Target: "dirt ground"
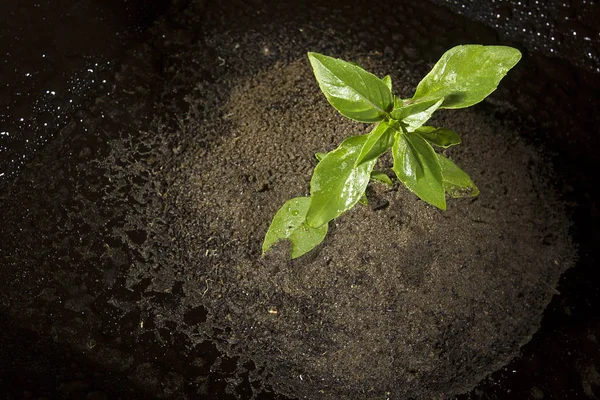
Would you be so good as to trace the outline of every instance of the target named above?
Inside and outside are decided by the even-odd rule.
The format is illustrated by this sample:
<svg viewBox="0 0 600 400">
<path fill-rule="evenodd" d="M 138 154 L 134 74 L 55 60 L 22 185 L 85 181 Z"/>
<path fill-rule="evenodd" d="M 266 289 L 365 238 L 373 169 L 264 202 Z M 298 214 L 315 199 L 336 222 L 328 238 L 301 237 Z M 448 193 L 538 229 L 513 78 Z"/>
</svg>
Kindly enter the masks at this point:
<svg viewBox="0 0 600 400">
<path fill-rule="evenodd" d="M 507 362 L 535 331 L 561 272 L 572 263 L 572 251 L 566 237 L 568 224 L 550 189 L 543 183 L 539 157 L 520 143 L 516 132 L 475 113 L 446 112 L 438 122 L 464 134 L 464 144 L 449 154 L 471 173 L 484 194 L 476 200 L 452 201 L 448 212 L 438 212 L 402 188 L 388 189 L 375 185 L 370 189 L 371 207 L 361 207 L 336 220 L 333 231 L 319 250 L 295 262 L 286 262 L 287 246 L 261 260 L 259 251 L 262 237 L 278 207 L 290 196 L 306 195 L 315 151 L 330 150 L 346 136 L 364 133 L 364 127 L 344 120 L 331 110 L 318 92 L 304 58 L 257 75 L 251 81 L 234 90 L 224 109 L 217 142 L 206 154 L 195 148 L 181 164 L 189 179 L 183 180 L 178 198 L 189 219 L 182 230 L 191 226 L 203 233 L 189 243 L 191 267 L 188 271 L 198 281 L 209 314 L 220 327 L 225 320 L 227 329 L 219 338 L 270 369 L 274 386 L 299 397 L 364 398 L 433 398 L 467 389 L 492 370 Z M 381 64 L 371 70 L 383 71 L 393 63 L 375 56 Z M 380 166 L 390 169 L 389 159 Z M 393 71 L 408 70 L 395 65 Z"/>
<path fill-rule="evenodd" d="M 244 2 L 224 8 L 200 1 L 173 5 L 171 12 L 155 26 L 150 40 L 132 51 L 115 77 L 114 89 L 62 130 L 0 195 L 3 228 L 0 308 L 5 332 L 23 339 L 0 351 L 5 360 L 20 347 L 47 349 L 43 359 L 15 358 L 7 376 L 17 382 L 12 399 L 26 392 L 33 398 L 145 398 L 178 399 L 189 398 L 416 399 L 449 398 L 472 389 L 486 376 L 507 364 L 534 335 L 563 273 L 576 262 L 576 249 L 570 236 L 571 224 L 550 153 L 536 144 L 549 128 L 539 124 L 523 129 L 523 95 L 513 96 L 527 72 L 518 70 L 490 100 L 474 109 L 442 112 L 432 123 L 461 133 L 463 143 L 445 153 L 470 174 L 482 193 L 477 199 L 451 200 L 445 213 L 427 205 L 396 183 L 392 189 L 374 183 L 368 190 L 369 206 L 358 206 L 332 223 L 328 237 L 313 253 L 289 262 L 285 243 L 262 259 L 259 250 L 272 216 L 286 199 L 307 194 L 315 152 L 332 150 L 345 137 L 366 132 L 369 126 L 344 119 L 327 104 L 311 73 L 305 52 L 311 50 L 352 60 L 381 76 L 391 74 L 396 92 L 406 98 L 444 49 L 460 42 L 494 42 L 494 35 L 481 27 L 451 26 L 453 35 L 443 39 L 447 13 L 441 9 L 429 9 L 431 28 L 411 16 L 422 13 L 424 5 L 401 6 L 394 18 L 374 8 L 349 7 L 327 14 L 316 6 L 249 4 Z M 19 374 L 35 362 L 34 375 Z M 379 169 L 390 169 L 390 159 L 383 158 Z M 48 367 L 56 373 L 39 380 Z M 592 369 L 587 382 L 595 386 Z"/>
</svg>

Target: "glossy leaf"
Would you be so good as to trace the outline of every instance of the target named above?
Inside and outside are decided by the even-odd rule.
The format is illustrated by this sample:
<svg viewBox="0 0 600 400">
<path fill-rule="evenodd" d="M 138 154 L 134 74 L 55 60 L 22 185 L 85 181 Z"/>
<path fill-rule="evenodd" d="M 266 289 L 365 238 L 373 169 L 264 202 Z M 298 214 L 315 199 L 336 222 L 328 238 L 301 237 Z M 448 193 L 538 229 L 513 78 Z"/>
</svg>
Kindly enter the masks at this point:
<svg viewBox="0 0 600 400">
<path fill-rule="evenodd" d="M 315 154 L 315 158 L 320 162 L 327 154 L 328 153 L 318 152 L 316 153 Z"/>
<path fill-rule="evenodd" d="M 358 202 L 362 205 L 367 206 L 368 206 L 368 201 L 367 197 L 363 192 L 363 194 L 360 198 Z"/>
<path fill-rule="evenodd" d="M 394 109 L 391 114 L 392 118 L 402 121 L 410 132 L 420 128 L 426 121 L 430 119 L 433 113 L 440 107 L 443 102 L 443 98 L 441 99 L 435 99 L 417 103 L 413 103 L 403 107 Z"/>
<path fill-rule="evenodd" d="M 442 178 L 442 172 L 440 164 L 436 154 L 431 145 L 417 134 L 413 133 L 406 133 L 408 134 L 397 135 L 393 148 L 393 152 L 394 162 L 393 169 L 400 181 L 404 183 L 407 188 L 414 193 L 421 199 L 443 210 L 447 209 Z"/>
<path fill-rule="evenodd" d="M 449 129 L 443 128 L 437 128 L 430 126 L 423 126 L 418 129 L 414 132 L 431 143 L 439 147 L 446 148 L 456 145 L 461 143 L 461 140 L 457 133 Z"/>
<path fill-rule="evenodd" d="M 521 54 L 518 50 L 511 47 L 501 46 L 463 45 L 448 50 L 419 84 L 412 99 L 416 102 L 445 98 L 441 108 L 449 108 L 453 109 L 471 106 L 481 101 L 496 89 L 500 81 L 507 73 L 521 59 Z"/>
<path fill-rule="evenodd" d="M 381 171 L 375 170 L 371 172 L 371 179 L 375 181 L 389 186 L 393 186 L 393 184 L 392 180 L 388 177 L 388 175 Z"/>
<path fill-rule="evenodd" d="M 355 164 L 357 166 L 370 161 L 375 160 L 393 146 L 395 130 L 387 124 L 387 122 L 383 121 L 376 126 L 367 136 L 367 140 L 363 146 Z"/>
<path fill-rule="evenodd" d="M 326 157 L 321 160 L 315 169 L 311 181 L 311 203 L 306 218 L 308 226 L 318 227 L 329 222 L 351 208 L 358 202 L 365 191 L 369 181 L 371 172 L 376 161 L 368 161 L 355 168 L 355 163 L 365 142 L 368 135 L 349 137 L 335 150 L 328 153 Z"/>
<path fill-rule="evenodd" d="M 291 254 L 291 258 L 296 258 L 301 256 L 311 250 L 323 241 L 327 233 L 328 226 L 327 223 L 317 228 L 309 227 L 305 221 L 306 216 L 310 203 L 310 197 L 297 197 L 286 202 L 279 210 L 274 217 L 265 237 L 262 247 L 263 254 L 271 248 L 276 243 L 281 240 L 290 240 L 292 247 Z"/>
<path fill-rule="evenodd" d="M 388 75 L 381 79 L 382 80 L 391 92 L 392 90 L 392 80 L 390 75 Z"/>
<path fill-rule="evenodd" d="M 351 119 L 361 122 L 378 122 L 383 120 L 386 114 L 393 106 L 393 97 L 389 88 L 383 80 L 358 66 L 342 60 L 311 52 L 308 56 L 316 78 L 322 91 L 331 105 L 343 115 Z"/>
<path fill-rule="evenodd" d="M 446 193 L 454 198 L 470 197 L 474 197 L 478 195 L 479 191 L 469 176 L 463 171 L 453 162 L 449 159 L 441 154 L 437 154 L 440 165 L 442 170 L 443 182 Z"/>
</svg>

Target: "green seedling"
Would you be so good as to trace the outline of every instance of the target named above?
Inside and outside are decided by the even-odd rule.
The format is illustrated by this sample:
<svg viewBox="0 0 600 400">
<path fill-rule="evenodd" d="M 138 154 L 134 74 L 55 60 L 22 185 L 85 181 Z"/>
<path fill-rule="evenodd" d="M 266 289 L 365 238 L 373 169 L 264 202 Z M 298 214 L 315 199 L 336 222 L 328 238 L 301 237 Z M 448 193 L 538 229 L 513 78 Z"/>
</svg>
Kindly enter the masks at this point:
<svg viewBox="0 0 600 400">
<path fill-rule="evenodd" d="M 448 50 L 418 85 L 412 99 L 401 99 L 392 94 L 392 83 L 389 75 L 382 79 L 352 63 L 316 53 L 307 54 L 320 88 L 331 105 L 344 116 L 356 121 L 376 124 L 369 134 L 349 137 L 342 142 L 338 148 L 328 153 L 316 153 L 318 162 L 310 183 L 310 197 L 297 197 L 286 202 L 277 212 L 265 237 L 262 248 L 264 254 L 279 240 L 289 240 L 291 244 L 291 258 L 297 258 L 310 251 L 324 239 L 327 233 L 328 223 L 353 207 L 359 202 L 366 203 L 365 189 L 371 180 L 390 185 L 391 181 L 387 174 L 374 170 L 377 159 L 391 148 L 393 159 L 393 170 L 398 180 L 422 200 L 442 210 L 446 210 L 446 194 L 454 198 L 477 196 L 479 191 L 469 176 L 448 158 L 434 150 L 434 146 L 444 149 L 461 143 L 458 134 L 451 130 L 424 125 L 437 109 L 460 109 L 479 103 L 496 89 L 500 81 L 521 58 L 521 54 L 517 49 L 503 46 L 463 45 Z"/>
</svg>

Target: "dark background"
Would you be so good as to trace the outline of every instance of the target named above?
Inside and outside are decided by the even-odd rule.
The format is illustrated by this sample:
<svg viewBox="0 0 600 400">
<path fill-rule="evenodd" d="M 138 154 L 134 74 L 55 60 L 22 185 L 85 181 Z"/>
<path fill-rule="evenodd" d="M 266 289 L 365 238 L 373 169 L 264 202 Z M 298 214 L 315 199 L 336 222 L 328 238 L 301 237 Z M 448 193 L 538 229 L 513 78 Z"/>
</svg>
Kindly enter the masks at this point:
<svg viewBox="0 0 600 400">
<path fill-rule="evenodd" d="M 552 156 L 557 172 L 557 188 L 567 203 L 574 223 L 572 235 L 579 248 L 577 265 L 563 276 L 556 296 L 546 311 L 541 329 L 513 362 L 487 379 L 469 394 L 459 397 L 466 399 L 539 399 L 600 398 L 600 295 L 597 270 L 600 223 L 598 178 L 599 120 L 597 111 L 600 88 L 600 6 L 592 1 L 473 1 L 433 0 L 435 4 L 451 11 L 447 15 L 485 36 L 494 35 L 499 42 L 525 49 L 524 66 L 515 78 L 517 84 L 509 88 L 514 95 L 514 105 L 522 116 L 526 138 Z M 37 151 L 59 134 L 68 121 L 78 118 L 78 112 L 94 103 L 101 96 L 110 96 L 116 70 L 132 61 L 131 53 L 141 42 L 153 46 L 151 29 L 158 20 L 172 18 L 187 8 L 186 1 L 62 0 L 36 2 L 4 1 L 0 7 L 0 191 L 16 179 L 22 167 L 33 160 Z M 76 398 L 77 385 L 87 384 L 78 376 L 94 376 L 96 391 L 87 392 L 86 399 L 118 398 L 124 387 L 131 384 L 127 376 L 108 370 L 68 348 L 4 320 L 0 320 L 0 393 L 12 393 L 10 398 L 42 398 L 32 393 L 48 393 L 49 398 Z M 28 376 L 29 386 L 26 390 L 15 376 Z M 68 387 L 58 377 L 71 376 Z M 219 398 L 222 389 L 217 384 L 214 397 Z M 2 254 L 0 254 L 0 267 L 7 267 Z M 152 398 L 140 393 L 137 398 Z"/>
</svg>

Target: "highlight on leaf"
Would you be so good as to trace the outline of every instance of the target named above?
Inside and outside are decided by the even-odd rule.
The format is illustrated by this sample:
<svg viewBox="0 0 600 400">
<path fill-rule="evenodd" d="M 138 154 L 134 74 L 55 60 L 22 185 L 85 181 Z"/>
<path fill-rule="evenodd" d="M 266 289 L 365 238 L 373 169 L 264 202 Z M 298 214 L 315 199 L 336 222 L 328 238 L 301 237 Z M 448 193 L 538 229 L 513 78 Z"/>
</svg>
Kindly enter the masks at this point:
<svg viewBox="0 0 600 400">
<path fill-rule="evenodd" d="M 415 133 L 410 133 L 403 135 L 399 135 L 393 147 L 393 151 L 394 163 L 393 170 L 400 181 L 412 192 L 422 200 L 443 210 L 446 210 L 446 200 L 444 195 L 444 191 L 441 167 L 435 152 L 429 143 Z"/>
<path fill-rule="evenodd" d="M 329 222 L 351 208 L 358 202 L 365 191 L 376 160 L 369 161 L 357 166 L 354 166 L 368 135 L 349 137 L 335 150 L 328 153 L 319 163 L 315 169 L 310 183 L 311 201 L 306 217 L 307 224 L 312 227 L 318 227 Z"/>
<path fill-rule="evenodd" d="M 421 127 L 432 115 L 440 106 L 445 99 L 441 98 L 412 104 L 393 110 L 391 115 L 395 120 L 403 121 L 406 126 L 408 131 L 413 131 Z"/>
<path fill-rule="evenodd" d="M 343 115 L 351 119 L 361 122 L 375 122 L 382 121 L 393 106 L 393 97 L 388 84 L 392 84 L 389 78 L 387 84 L 381 79 L 358 66 L 338 59 L 311 52 L 308 56 L 318 83 L 330 104 Z"/>
<path fill-rule="evenodd" d="M 380 123 L 367 135 L 367 139 L 360 151 L 360 153 L 355 162 L 355 167 L 369 161 L 375 160 L 393 146 L 395 131 L 386 121 Z"/>
<path fill-rule="evenodd" d="M 279 210 L 274 217 L 270 227 L 265 236 L 262 247 L 263 254 L 270 249 L 273 245 L 282 240 L 289 240 L 292 246 L 291 257 L 296 258 L 301 256 L 311 250 L 323 241 L 327 233 L 328 225 L 325 224 L 317 228 L 310 227 L 306 223 L 306 214 L 310 205 L 310 197 L 298 197 L 287 201 Z"/>
<path fill-rule="evenodd" d="M 368 204 L 365 192 L 370 180 L 395 187 L 387 173 L 373 169 L 379 158 L 391 149 L 393 160 L 393 171 L 400 182 L 411 192 L 427 203 L 443 210 L 447 208 L 446 195 L 455 198 L 477 196 L 480 192 L 469 176 L 447 157 L 436 152 L 433 146 L 444 149 L 462 143 L 459 135 L 453 130 L 424 125 L 438 108 L 452 109 L 468 107 L 481 101 L 496 89 L 500 81 L 522 56 L 518 49 L 502 46 L 462 45 L 448 50 L 418 85 L 412 99 L 403 99 L 392 94 L 392 81 L 389 75 L 381 79 L 356 64 L 313 52 L 307 55 L 320 88 L 331 105 L 344 116 L 359 122 L 377 123 L 369 134 L 349 137 L 336 149 L 328 153 L 316 152 L 315 156 L 318 161 L 310 183 L 310 196 L 294 198 L 285 203 L 275 215 L 267 232 L 262 246 L 263 254 L 280 240 L 291 241 L 291 258 L 298 258 L 321 243 L 327 233 L 328 223 L 359 203 Z"/>
<path fill-rule="evenodd" d="M 433 68 L 418 85 L 412 100 L 416 102 L 425 100 L 445 98 L 441 108 L 448 108 L 452 109 L 468 107 L 478 103 L 492 93 L 497 87 L 501 79 L 507 74 L 509 70 L 517 64 L 521 57 L 521 53 L 512 47 L 502 46 L 462 45 L 453 48 L 445 52 Z"/>
</svg>

